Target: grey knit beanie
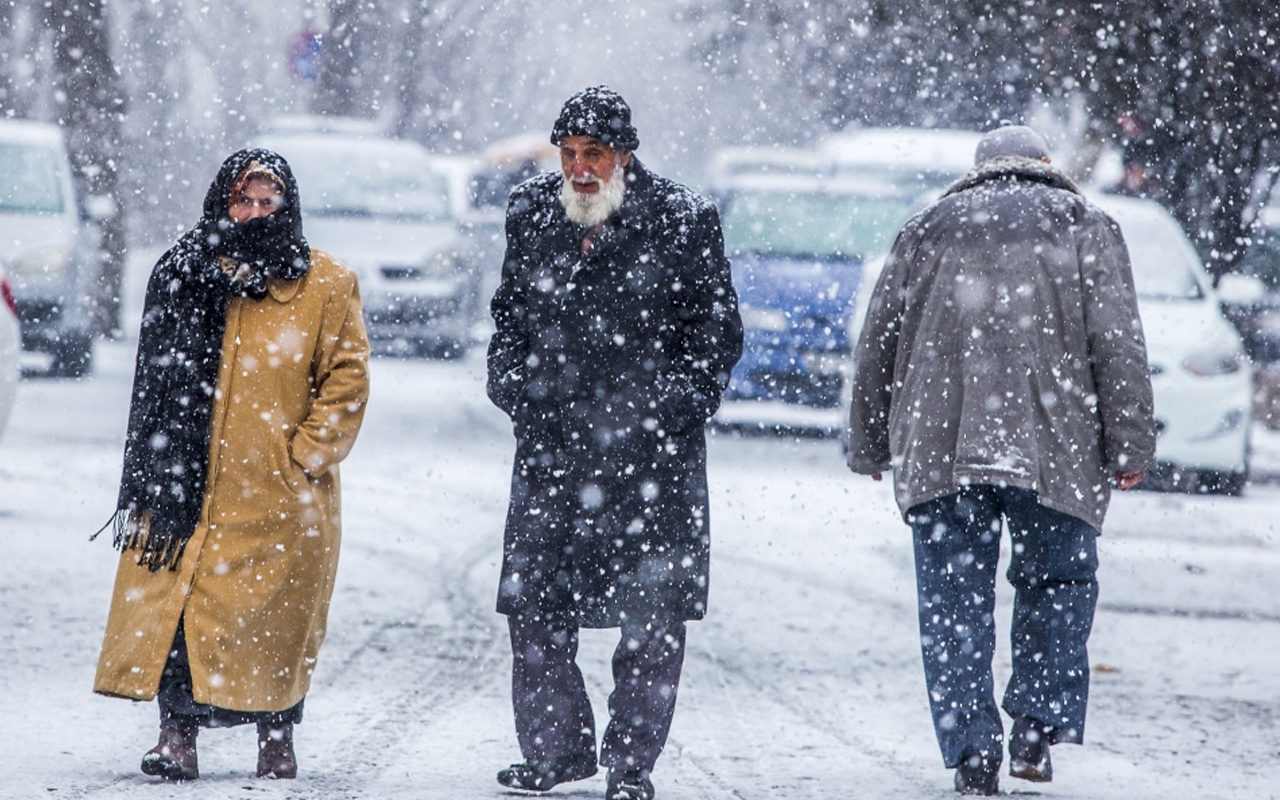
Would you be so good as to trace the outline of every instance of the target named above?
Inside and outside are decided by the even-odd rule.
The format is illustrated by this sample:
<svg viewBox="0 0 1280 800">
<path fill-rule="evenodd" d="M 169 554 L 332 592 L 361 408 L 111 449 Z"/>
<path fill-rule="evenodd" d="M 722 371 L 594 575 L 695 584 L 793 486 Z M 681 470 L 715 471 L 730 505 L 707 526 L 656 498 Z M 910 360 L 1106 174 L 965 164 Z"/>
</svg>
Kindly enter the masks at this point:
<svg viewBox="0 0 1280 800">
<path fill-rule="evenodd" d="M 1018 125 L 1008 125 L 993 130 L 987 133 L 980 139 L 975 152 L 975 165 L 979 165 L 991 159 L 1006 156 L 1017 156 L 1039 160 L 1043 160 L 1049 157 L 1048 145 L 1041 135 L 1029 127 Z"/>
</svg>

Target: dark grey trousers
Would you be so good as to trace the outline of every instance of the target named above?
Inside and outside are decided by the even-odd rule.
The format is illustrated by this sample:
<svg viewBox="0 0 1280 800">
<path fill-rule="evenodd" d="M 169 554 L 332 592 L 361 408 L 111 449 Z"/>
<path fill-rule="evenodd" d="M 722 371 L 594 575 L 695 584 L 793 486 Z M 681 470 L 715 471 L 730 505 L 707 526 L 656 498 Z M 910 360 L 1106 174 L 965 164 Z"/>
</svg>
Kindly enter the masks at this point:
<svg viewBox="0 0 1280 800">
<path fill-rule="evenodd" d="M 576 659 L 579 639 L 578 626 L 568 622 L 551 623 L 508 616 L 513 656 L 512 695 L 518 741 L 524 758 L 529 761 L 580 754 L 596 755 L 594 715 Z M 686 627 L 683 621 L 664 623 L 622 624 L 620 642 L 612 657 L 614 688 L 609 698 L 610 720 L 601 743 L 600 764 L 608 768 L 652 770 L 666 742 L 675 707 L 685 648 Z"/>
</svg>

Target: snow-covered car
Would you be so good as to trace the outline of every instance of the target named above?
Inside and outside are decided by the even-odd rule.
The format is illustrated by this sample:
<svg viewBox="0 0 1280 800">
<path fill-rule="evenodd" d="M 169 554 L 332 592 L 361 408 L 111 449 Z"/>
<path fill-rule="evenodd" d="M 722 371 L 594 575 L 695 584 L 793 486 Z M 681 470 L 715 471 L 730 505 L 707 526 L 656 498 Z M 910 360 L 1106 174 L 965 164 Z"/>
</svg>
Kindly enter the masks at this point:
<svg viewBox="0 0 1280 800">
<path fill-rule="evenodd" d="M 1234 272 L 1221 276 L 1218 283 L 1218 293 L 1224 312 L 1240 332 L 1254 371 L 1254 418 L 1272 430 L 1280 430 L 1280 204 L 1260 209 Z"/>
<path fill-rule="evenodd" d="M 20 374 L 20 334 L 16 303 L 9 279 L 0 265 L 0 435 L 3 434 L 13 407 Z"/>
<path fill-rule="evenodd" d="M 845 396 L 854 335 L 850 324 L 865 260 L 886 250 L 898 228 L 914 208 L 914 196 L 889 185 L 851 179 L 801 175 L 740 174 L 713 190 L 719 209 L 745 331 L 744 355 L 734 370 L 715 423 L 742 428 L 809 430 L 830 434 L 842 429 L 844 413 L 840 399 Z"/>
<path fill-rule="evenodd" d="M 1128 246 L 1147 346 L 1155 404 L 1158 467 L 1144 481 L 1148 487 L 1239 495 L 1248 480 L 1252 409 L 1252 374 L 1238 332 L 1223 315 L 1209 275 L 1183 229 L 1166 210 L 1153 201 L 1098 194 L 1090 198 L 1119 223 Z"/>
<path fill-rule="evenodd" d="M 48 354 L 50 375 L 75 377 L 91 371 L 95 331 L 94 304 L 101 267 L 100 232 L 77 201 L 62 133 L 56 126 L 35 121 L 0 119 L 0 260 L 7 268 L 22 327 L 23 348 Z"/>
<path fill-rule="evenodd" d="M 1228 316 L 1239 329 L 1251 360 L 1256 364 L 1271 364 L 1280 361 L 1280 206 L 1269 206 L 1260 210 L 1250 232 L 1249 241 L 1238 261 L 1235 274 L 1224 276 L 1219 283 L 1219 293 Z"/>
<path fill-rule="evenodd" d="M 972 169 L 975 151 L 982 134 L 973 131 L 900 127 L 890 128 L 851 128 L 828 137 L 819 144 L 820 159 L 834 175 L 852 175 L 889 182 L 916 193 L 937 192 Z"/>
<path fill-rule="evenodd" d="M 437 169 L 429 152 L 414 142 L 340 129 L 333 132 L 290 132 L 261 134 L 251 144 L 278 152 L 289 161 L 299 185 L 307 241 L 352 267 L 358 273 L 367 329 L 376 349 L 452 358 L 460 356 L 471 342 L 472 326 L 480 305 L 477 273 L 467 261 L 467 242 L 450 211 L 446 176 Z"/>
</svg>

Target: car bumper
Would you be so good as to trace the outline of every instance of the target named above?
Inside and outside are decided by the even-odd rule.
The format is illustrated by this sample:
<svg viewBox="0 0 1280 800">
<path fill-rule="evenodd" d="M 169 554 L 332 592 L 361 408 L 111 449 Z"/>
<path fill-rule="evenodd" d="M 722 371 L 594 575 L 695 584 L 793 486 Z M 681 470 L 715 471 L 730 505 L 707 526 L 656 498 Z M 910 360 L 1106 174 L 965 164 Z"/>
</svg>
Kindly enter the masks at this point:
<svg viewBox="0 0 1280 800">
<path fill-rule="evenodd" d="M 91 321 L 87 312 L 79 305 L 67 306 L 58 300 L 24 299 L 17 300 L 20 323 L 22 347 L 30 351 L 45 351 L 55 349 L 68 338 L 87 338 L 92 336 Z"/>
<path fill-rule="evenodd" d="M 1154 376 L 1152 382 L 1155 399 L 1155 415 L 1157 427 L 1157 458 L 1160 463 L 1193 470 L 1243 474 L 1248 472 L 1249 431 L 1252 417 L 1252 380 L 1248 369 L 1225 375 L 1190 378 L 1181 375 L 1176 381 L 1170 375 Z"/>
<path fill-rule="evenodd" d="M 362 300 L 367 331 L 371 339 L 451 340 L 464 341 L 469 335 L 472 302 L 465 292 L 452 291 L 432 294 L 408 294 L 396 292 L 365 292 Z"/>
<path fill-rule="evenodd" d="M 725 399 L 712 421 L 713 425 L 748 431 L 788 433 L 801 433 L 825 436 L 836 436 L 846 425 L 847 410 L 842 407 L 832 408 L 821 408 L 767 400 L 743 400 Z"/>
<path fill-rule="evenodd" d="M 849 374 L 849 355 L 846 351 L 814 349 L 770 347 L 748 339 L 744 348 L 744 357 L 735 368 L 725 395 L 727 401 L 751 401 L 758 404 L 775 404 L 828 410 L 843 406 L 845 384 Z"/>
</svg>

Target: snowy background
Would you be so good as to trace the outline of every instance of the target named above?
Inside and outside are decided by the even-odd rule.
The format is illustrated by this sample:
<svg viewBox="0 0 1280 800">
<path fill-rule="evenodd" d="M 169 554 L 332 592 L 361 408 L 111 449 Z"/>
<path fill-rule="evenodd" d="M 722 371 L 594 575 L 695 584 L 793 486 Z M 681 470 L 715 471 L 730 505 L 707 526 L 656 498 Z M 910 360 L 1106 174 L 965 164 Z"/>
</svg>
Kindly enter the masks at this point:
<svg viewBox="0 0 1280 800">
<path fill-rule="evenodd" d="M 300 779 L 281 783 L 254 780 L 255 742 L 251 728 L 201 734 L 201 780 L 174 786 L 140 775 L 137 762 L 155 740 L 156 706 L 95 697 L 90 689 L 116 562 L 108 543 L 85 541 L 114 511 L 142 280 L 157 251 L 193 222 L 206 185 L 220 161 L 274 114 L 314 111 L 360 115 L 442 152 L 476 152 L 505 137 L 548 129 L 561 101 L 588 84 L 609 83 L 633 105 L 647 164 L 695 184 L 712 148 L 752 142 L 801 145 L 851 124 L 986 127 L 1000 119 L 1033 120 L 1084 160 L 1104 146 L 1141 150 L 1214 273 L 1230 269 L 1252 194 L 1276 181 L 1279 6 L 1231 0 L 1082 4 L 856 0 L 573 0 L 552 4 L 458 0 L 222 0 L 0 0 L 0 115 L 63 122 L 81 165 L 81 194 L 113 196 L 128 251 L 121 338 L 98 342 L 94 376 L 81 381 L 25 380 L 0 454 L 0 798 L 505 798 L 493 773 L 518 758 L 509 708 L 506 626 L 493 610 L 513 439 L 505 418 L 484 399 L 482 349 L 455 363 L 377 359 L 366 430 L 344 469 L 345 539 L 328 635 L 298 738 Z M 932 736 L 918 649 L 910 540 L 885 484 L 848 474 L 832 440 L 715 436 L 709 445 L 713 545 L 710 617 L 690 628 L 690 650 L 671 740 L 654 776 L 659 798 L 876 798 L 914 800 L 955 796 Z M 1094 678 L 1085 747 L 1055 747 L 1056 780 L 1047 786 L 1003 779 L 1005 794 L 1099 800 L 1280 798 L 1280 440 L 1256 430 L 1253 483 L 1239 499 L 1136 493 L 1116 497 L 1100 547 L 1102 595 L 1091 644 Z M 345 19 L 357 69 L 335 85 L 291 76 L 288 50 L 302 32 L 327 30 Z M 598 713 L 604 711 L 613 632 L 586 632 L 581 657 Z M 553 792 L 570 799 L 601 796 L 603 776 Z M 998 680 L 1008 675 L 1007 648 L 996 654 Z M 999 604 L 1002 636 L 1008 625 L 1008 591 Z M 109 46 L 110 67 L 91 46 Z"/>
<path fill-rule="evenodd" d="M 0 798 L 496 798 L 512 796 L 493 781 L 496 770 L 519 759 L 508 701 L 509 661 L 504 620 L 493 612 L 513 438 L 504 417 L 483 396 L 483 347 L 456 363 L 377 358 L 372 365 L 373 394 L 361 440 L 344 467 L 344 542 L 329 630 L 297 740 L 300 779 L 276 783 L 253 778 L 256 741 L 251 727 L 203 732 L 200 780 L 175 786 L 141 775 L 137 763 L 156 738 L 156 706 L 94 696 L 91 686 L 117 558 L 105 538 L 86 542 L 114 508 L 136 335 L 121 340 L 99 343 L 94 377 L 78 381 L 27 379 L 0 447 L 0 732 Z M 833 440 L 715 435 L 710 443 L 713 548 L 710 616 L 690 628 L 689 653 L 671 740 L 654 776 L 662 800 L 717 798 L 943 798 L 955 795 L 932 736 L 918 649 L 910 539 L 885 484 L 848 473 Z M 1261 799 L 1280 797 L 1280 534 L 1280 485 L 1255 482 L 1240 499 L 1137 493 L 1116 497 L 1101 543 L 1101 601 L 1090 646 L 1094 675 L 1085 747 L 1055 747 L 1056 781 L 1043 786 L 1003 778 L 1005 794 L 1102 800 L 1186 798 Z M 586 631 L 581 659 L 598 716 L 604 712 L 614 631 Z M 125 317 L 137 320 L 141 285 L 155 252 L 139 252 L 130 261 Z M 599 797 L 603 776 L 555 789 L 554 797 Z M 1257 467 L 1280 465 L 1280 444 L 1259 429 Z M 999 626 L 1007 634 L 1009 594 L 1001 586 Z M 1007 642 L 996 656 L 998 682 L 1008 676 Z"/>
</svg>

